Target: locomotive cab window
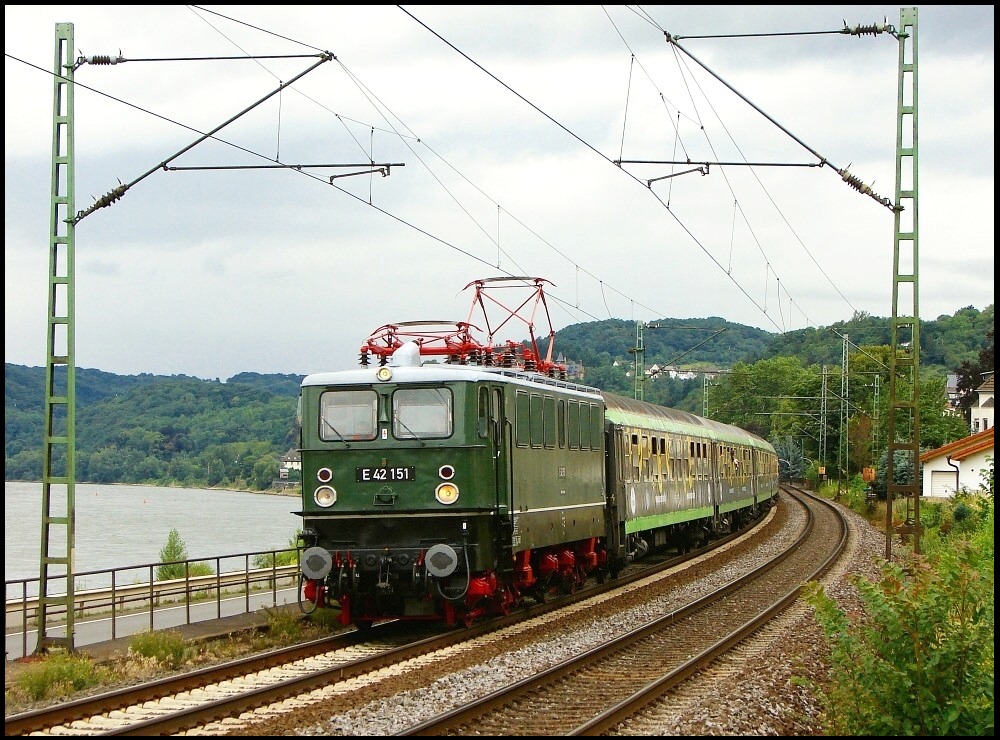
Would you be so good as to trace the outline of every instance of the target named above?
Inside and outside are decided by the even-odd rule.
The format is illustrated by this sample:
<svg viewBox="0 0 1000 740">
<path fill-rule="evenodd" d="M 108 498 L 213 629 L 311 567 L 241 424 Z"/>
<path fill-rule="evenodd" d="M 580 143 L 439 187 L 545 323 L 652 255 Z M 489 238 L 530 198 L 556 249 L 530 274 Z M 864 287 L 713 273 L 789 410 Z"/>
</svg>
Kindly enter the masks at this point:
<svg viewBox="0 0 1000 740">
<path fill-rule="evenodd" d="M 413 389 L 398 389 L 393 393 L 392 402 L 393 436 L 398 439 L 416 439 L 443 438 L 451 436 L 453 429 L 453 402 L 450 390 L 443 388 L 415 388 Z"/>
<path fill-rule="evenodd" d="M 378 400 L 377 394 L 370 390 L 331 390 L 323 393 L 320 399 L 320 422 L 319 437 L 324 441 L 371 440 L 376 436 L 376 419 Z"/>
</svg>

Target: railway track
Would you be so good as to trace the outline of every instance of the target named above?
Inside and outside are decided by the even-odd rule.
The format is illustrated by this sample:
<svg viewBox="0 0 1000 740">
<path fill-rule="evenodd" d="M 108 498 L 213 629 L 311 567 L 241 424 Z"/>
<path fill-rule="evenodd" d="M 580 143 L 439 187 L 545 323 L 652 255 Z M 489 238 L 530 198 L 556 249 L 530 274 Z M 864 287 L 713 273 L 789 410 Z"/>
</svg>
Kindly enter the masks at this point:
<svg viewBox="0 0 1000 740">
<path fill-rule="evenodd" d="M 308 722 L 311 714 L 357 706 L 363 697 L 385 693 L 401 685 L 411 687 L 440 674 L 512 648 L 521 638 L 515 635 L 543 634 L 564 619 L 560 614 L 595 615 L 603 608 L 587 606 L 585 599 L 609 599 L 613 605 L 623 589 L 646 593 L 651 571 L 635 571 L 602 586 L 538 605 L 495 622 L 424 638 L 395 625 L 378 625 L 365 636 L 356 632 L 143 685 L 5 719 L 6 735 L 41 734 L 84 734 L 159 735 L 186 732 L 190 734 L 282 734 L 266 727 L 296 721 Z M 682 568 L 689 579 L 717 558 L 700 552 L 658 566 L 670 572 Z M 720 547 L 723 554 L 741 540 L 766 536 L 767 524 Z M 411 727 L 398 734 L 431 734 L 412 721 Z M 684 580 L 672 575 L 668 581 Z"/>
<path fill-rule="evenodd" d="M 804 581 L 820 578 L 842 552 L 847 540 L 847 523 L 837 508 L 817 499 L 801 497 L 797 499 L 809 507 L 808 525 L 789 548 L 752 571 L 677 610 L 658 616 L 599 646 L 556 663 L 544 671 L 401 731 L 397 735 L 509 735 L 514 727 L 520 735 L 602 735 L 614 730 L 641 714 L 647 706 L 660 701 L 674 688 L 770 621 L 796 599 Z"/>
</svg>

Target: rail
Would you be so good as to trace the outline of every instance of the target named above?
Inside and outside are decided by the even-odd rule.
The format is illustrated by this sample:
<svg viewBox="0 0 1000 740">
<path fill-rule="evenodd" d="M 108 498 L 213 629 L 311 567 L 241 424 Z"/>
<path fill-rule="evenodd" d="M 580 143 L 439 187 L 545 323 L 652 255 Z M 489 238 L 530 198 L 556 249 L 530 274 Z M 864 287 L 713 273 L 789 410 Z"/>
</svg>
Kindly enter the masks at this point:
<svg viewBox="0 0 1000 740">
<path fill-rule="evenodd" d="M 278 591 L 297 587 L 301 548 L 288 548 L 161 563 L 154 563 L 84 572 L 74 574 L 73 612 L 75 621 L 101 618 L 109 623 L 111 640 L 119 637 L 119 620 L 146 612 L 149 630 L 154 630 L 154 615 L 157 609 L 167 605 L 184 607 L 184 624 L 222 618 L 223 596 L 231 606 L 235 597 L 242 597 L 243 614 L 255 610 L 251 602 L 260 603 L 261 597 L 269 593 L 272 607 L 278 605 Z M 21 655 L 27 655 L 29 631 L 38 627 L 40 600 L 38 578 L 5 580 L 5 635 L 18 630 L 22 638 Z M 65 582 L 61 591 L 50 591 L 47 615 L 59 625 L 65 622 L 65 606 L 51 602 L 52 598 L 65 597 Z M 200 611 L 198 618 L 193 613 L 192 606 L 208 603 L 214 599 L 216 609 Z M 183 577 L 157 578 L 182 571 Z M 284 565 L 277 564 L 288 559 L 294 562 Z M 58 589 L 59 579 L 50 579 Z M 96 583 L 95 587 L 86 588 L 88 582 Z"/>
</svg>

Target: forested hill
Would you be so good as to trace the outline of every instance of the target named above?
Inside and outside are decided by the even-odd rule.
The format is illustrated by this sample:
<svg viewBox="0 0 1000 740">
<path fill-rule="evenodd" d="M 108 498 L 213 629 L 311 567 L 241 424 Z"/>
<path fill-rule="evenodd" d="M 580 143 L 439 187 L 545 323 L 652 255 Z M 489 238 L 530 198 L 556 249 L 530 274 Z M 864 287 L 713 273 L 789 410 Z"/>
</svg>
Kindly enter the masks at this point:
<svg viewBox="0 0 1000 740">
<path fill-rule="evenodd" d="M 222 382 L 181 375 L 118 375 L 94 369 L 76 368 L 76 480 L 106 483 L 158 483 L 171 485 L 270 488 L 278 476 L 280 456 L 297 445 L 296 400 L 302 375 L 243 372 Z M 576 324 L 556 332 L 554 353 L 568 364 L 582 369 L 582 382 L 625 395 L 633 394 L 637 342 L 642 334 L 644 367 L 672 366 L 682 370 L 712 370 L 781 357 L 794 357 L 805 366 L 818 365 L 840 366 L 845 335 L 853 347 L 891 344 L 890 320 L 857 313 L 851 320 L 819 330 L 808 329 L 776 334 L 713 317 L 701 319 L 664 319 L 637 324 L 617 319 Z M 37 480 L 41 479 L 45 368 L 5 363 L 5 480 Z M 963 363 L 982 366 L 982 353 L 988 348 L 988 369 L 992 369 L 993 305 L 982 311 L 969 307 L 920 325 L 921 369 L 927 375 L 955 373 Z M 697 412 L 701 404 L 701 383 L 665 377 L 645 387 L 645 399 Z"/>
<path fill-rule="evenodd" d="M 818 329 L 808 328 L 778 334 L 712 317 L 700 319 L 662 319 L 645 322 L 641 331 L 646 365 L 672 365 L 684 368 L 728 368 L 739 362 L 751 362 L 778 357 L 797 357 L 806 365 L 838 365 L 842 362 L 844 337 L 854 346 L 891 345 L 891 319 L 858 312 L 849 320 Z M 920 321 L 921 366 L 929 372 L 954 373 L 961 363 L 975 361 L 994 325 L 994 308 L 992 304 L 982 311 L 970 306 L 950 315 L 941 315 L 935 321 Z M 588 370 L 618 361 L 631 363 L 638 338 L 637 323 L 617 319 L 609 319 L 569 326 L 556 333 L 556 349 L 565 357 L 583 364 Z"/>
<path fill-rule="evenodd" d="M 224 383 L 181 375 L 168 376 L 154 375 L 122 376 L 91 369 L 76 368 L 77 400 L 76 424 L 77 480 L 104 483 L 159 483 L 171 485 L 237 487 L 261 490 L 273 487 L 282 455 L 299 443 L 294 418 L 301 375 L 242 373 Z M 41 479 L 45 368 L 5 364 L 5 480 L 37 480 Z"/>
</svg>

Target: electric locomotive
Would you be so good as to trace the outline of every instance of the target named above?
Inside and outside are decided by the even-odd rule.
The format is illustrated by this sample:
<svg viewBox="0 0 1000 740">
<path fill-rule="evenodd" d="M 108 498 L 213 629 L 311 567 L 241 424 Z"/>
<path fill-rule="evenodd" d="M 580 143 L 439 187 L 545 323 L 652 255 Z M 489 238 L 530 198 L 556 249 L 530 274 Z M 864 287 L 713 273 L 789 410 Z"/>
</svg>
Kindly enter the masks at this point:
<svg viewBox="0 0 1000 740">
<path fill-rule="evenodd" d="M 305 598 L 315 603 L 340 603 L 342 622 L 362 625 L 388 618 L 443 620 L 447 625 L 509 610 L 529 594 L 541 599 L 550 587 L 572 590 L 594 572 L 609 567 L 602 543 L 605 533 L 604 402 L 596 389 L 515 369 L 421 362 L 418 345 L 413 341 L 398 349 L 384 366 L 308 376 L 302 382 L 300 408 L 302 435 L 303 523 Z"/>
<path fill-rule="evenodd" d="M 741 525 L 769 506 L 777 491 L 777 459 L 770 444 L 741 429 L 682 412 L 608 394 L 565 378 L 565 367 L 552 360 L 552 326 L 547 354 L 542 355 L 536 342 L 495 345 L 488 317 L 489 336 L 485 343 L 473 339 L 471 322 L 413 322 L 382 326 L 361 348 L 361 368 L 307 376 L 302 383 L 299 402 L 302 472 L 303 603 L 339 607 L 341 623 L 365 627 L 382 619 L 435 620 L 450 625 L 508 611 L 530 597 L 542 601 L 551 590 L 570 592 L 590 578 L 616 577 L 625 564 L 654 548 L 673 546 L 682 550 Z M 484 307 L 486 287 L 533 284 L 536 307 L 544 302 L 541 278 L 495 278 L 476 282 L 475 306 Z M 534 335 L 533 318 L 525 320 Z"/>
</svg>

